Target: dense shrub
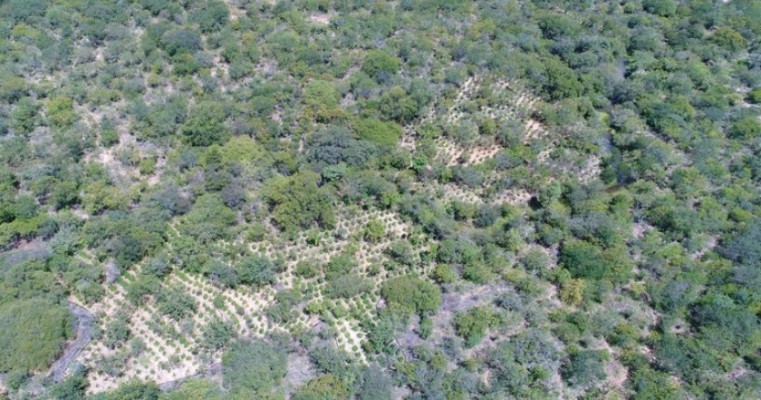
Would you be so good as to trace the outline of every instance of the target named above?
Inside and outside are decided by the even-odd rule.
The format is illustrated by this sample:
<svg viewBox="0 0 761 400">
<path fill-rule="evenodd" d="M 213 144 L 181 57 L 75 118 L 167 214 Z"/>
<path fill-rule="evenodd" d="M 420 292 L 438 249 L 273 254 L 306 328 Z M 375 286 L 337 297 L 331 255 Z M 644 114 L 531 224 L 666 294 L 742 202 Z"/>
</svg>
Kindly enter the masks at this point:
<svg viewBox="0 0 761 400">
<path fill-rule="evenodd" d="M 295 400 L 309 400 L 332 399 L 340 400 L 345 399 L 349 399 L 350 389 L 347 385 L 335 376 L 330 374 L 326 374 L 313 379 L 308 382 L 294 393 L 292 398 Z"/>
<path fill-rule="evenodd" d="M 385 81 L 392 75 L 396 74 L 401 65 L 399 59 L 383 50 L 373 50 L 368 52 L 362 64 L 362 71 L 379 81 Z"/>
<path fill-rule="evenodd" d="M 220 104 L 216 102 L 203 102 L 193 107 L 188 111 L 188 116 L 181 128 L 182 133 L 191 145 L 196 146 L 209 146 L 213 144 L 223 144 L 230 138 L 230 134 L 224 124 L 226 117 L 226 113 Z"/>
<path fill-rule="evenodd" d="M 286 231 L 294 231 L 300 228 L 307 228 L 315 224 L 324 227 L 331 227 L 334 223 L 334 214 L 331 206 L 332 197 L 327 188 L 318 186 L 319 176 L 313 172 L 303 171 L 290 177 L 278 176 L 269 181 L 263 191 L 262 195 L 271 206 L 273 219 L 280 228 Z"/>
<path fill-rule="evenodd" d="M 192 13 L 191 22 L 198 23 L 202 32 L 207 33 L 220 29 L 228 21 L 229 15 L 229 11 L 227 6 L 224 2 L 215 0 L 210 0 L 202 3 L 202 5 Z"/>
<path fill-rule="evenodd" d="M 565 363 L 562 370 L 564 378 L 573 386 L 584 386 L 592 384 L 604 379 L 606 375 L 604 362 L 608 360 L 608 354 L 604 351 L 582 350 L 572 353 L 569 360 Z"/>
<path fill-rule="evenodd" d="M 498 318 L 494 311 L 485 307 L 475 307 L 456 316 L 454 322 L 456 331 L 459 336 L 465 339 L 465 343 L 467 347 L 472 347 L 478 344 L 483 338 L 488 328 L 494 325 L 498 322 Z"/>
<path fill-rule="evenodd" d="M 246 256 L 241 262 L 238 268 L 238 275 L 240 279 L 240 283 L 248 285 L 261 286 L 274 283 L 277 270 L 277 266 L 270 259 L 258 256 Z"/>
<path fill-rule="evenodd" d="M 45 369 L 62 350 L 65 340 L 71 336 L 71 319 L 66 308 L 42 298 L 36 299 L 21 300 L 0 305 L 0 326 L 4 326 L 0 333 L 0 345 L 5 349 L 0 355 L 0 371 L 20 370 L 24 371 Z"/>
<path fill-rule="evenodd" d="M 385 283 L 382 289 L 382 294 L 386 300 L 390 308 L 396 312 L 403 314 L 417 313 L 422 314 L 430 313 L 436 311 L 442 302 L 440 289 L 434 284 L 420 278 L 412 276 L 405 276 L 392 279 Z"/>
<path fill-rule="evenodd" d="M 374 119 L 362 119 L 355 122 L 352 128 L 362 139 L 385 146 L 395 146 L 401 137 L 402 133 L 402 127 L 393 122 L 384 122 Z"/>
<path fill-rule="evenodd" d="M 616 248 L 602 250 L 596 246 L 585 241 L 572 240 L 563 243 L 559 257 L 559 262 L 575 277 L 597 280 L 606 279 L 615 282 L 622 282 L 626 280 L 631 272 L 632 266 L 631 262 L 627 255 L 623 254 L 623 250 Z"/>
<path fill-rule="evenodd" d="M 202 44 L 200 35 L 197 32 L 183 29 L 167 31 L 161 38 L 161 44 L 170 56 L 180 53 L 194 53 L 200 49 Z"/>
<path fill-rule="evenodd" d="M 224 387 L 229 391 L 237 396 L 252 397 L 268 396 L 286 375 L 286 355 L 283 351 L 261 340 L 255 340 L 250 342 L 244 341 L 238 341 L 232 344 L 230 348 L 223 356 L 222 364 Z"/>
</svg>

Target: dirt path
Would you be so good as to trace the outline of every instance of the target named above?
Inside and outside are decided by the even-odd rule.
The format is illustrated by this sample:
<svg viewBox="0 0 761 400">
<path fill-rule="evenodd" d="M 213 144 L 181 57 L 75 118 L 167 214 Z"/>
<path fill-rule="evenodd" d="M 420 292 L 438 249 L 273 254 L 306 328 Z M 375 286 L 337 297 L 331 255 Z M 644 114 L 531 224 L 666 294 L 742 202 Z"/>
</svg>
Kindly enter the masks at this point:
<svg viewBox="0 0 761 400">
<path fill-rule="evenodd" d="M 50 369 L 49 376 L 52 376 L 56 382 L 62 381 L 68 369 L 77 357 L 84 349 L 91 340 L 93 316 L 88 310 L 72 302 L 69 302 L 69 308 L 77 319 L 77 338 L 71 343 L 70 343 L 60 358 L 53 363 Z"/>
</svg>

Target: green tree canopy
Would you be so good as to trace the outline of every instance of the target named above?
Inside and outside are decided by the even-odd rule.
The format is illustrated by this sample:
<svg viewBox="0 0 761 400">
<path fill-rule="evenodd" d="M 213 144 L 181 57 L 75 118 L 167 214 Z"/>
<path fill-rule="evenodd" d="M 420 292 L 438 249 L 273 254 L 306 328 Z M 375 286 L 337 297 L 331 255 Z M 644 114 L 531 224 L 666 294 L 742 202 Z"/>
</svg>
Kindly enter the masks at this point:
<svg viewBox="0 0 761 400">
<path fill-rule="evenodd" d="M 325 374 L 311 380 L 295 392 L 292 397 L 293 400 L 349 400 L 350 388 L 336 376 L 331 374 Z"/>
<path fill-rule="evenodd" d="M 188 116 L 181 128 L 181 132 L 189 143 L 194 146 L 209 146 L 213 144 L 223 144 L 230 138 L 230 134 L 224 123 L 227 116 L 221 104 L 211 101 L 204 101 L 190 108 Z"/>
<path fill-rule="evenodd" d="M 226 229 L 237 221 L 234 212 L 226 206 L 220 196 L 216 194 L 204 194 L 198 198 L 193 206 L 186 216 L 187 220 L 187 224 L 186 228 L 188 233 L 203 240 L 212 240 L 227 236 Z"/>
<path fill-rule="evenodd" d="M 368 52 L 362 65 L 362 71 L 379 81 L 387 80 L 389 76 L 396 74 L 401 65 L 400 60 L 396 57 L 383 50 L 373 50 Z"/>
<path fill-rule="evenodd" d="M 327 188 L 317 186 L 320 179 L 319 174 L 309 171 L 301 171 L 292 176 L 278 176 L 268 181 L 262 192 L 263 196 L 272 209 L 272 217 L 277 226 L 289 233 L 301 228 L 309 228 L 313 223 L 325 228 L 334 225 L 334 215 L 332 206 L 333 198 Z"/>
<path fill-rule="evenodd" d="M 26 371 L 45 369 L 61 351 L 65 341 L 71 334 L 71 316 L 65 307 L 41 298 L 36 298 L 7 303 L 0 306 L 0 348 L 4 349 L 0 354 L 0 371 L 5 372 L 18 369 Z"/>
<path fill-rule="evenodd" d="M 360 138 L 381 145 L 395 147 L 402 135 L 402 127 L 393 122 L 385 122 L 375 119 L 360 119 L 355 121 L 352 128 Z"/>
<path fill-rule="evenodd" d="M 382 294 L 391 310 L 404 314 L 409 314 L 413 313 L 424 314 L 436 311 L 442 302 L 441 292 L 438 286 L 426 280 L 413 276 L 402 276 L 390 280 L 385 283 L 382 289 Z"/>
<path fill-rule="evenodd" d="M 238 341 L 232 344 L 229 349 L 224 355 L 222 361 L 224 387 L 231 392 L 239 396 L 252 396 L 248 398 L 265 398 L 269 396 L 274 388 L 286 376 L 286 355 L 283 349 L 277 348 L 262 340 Z"/>
</svg>

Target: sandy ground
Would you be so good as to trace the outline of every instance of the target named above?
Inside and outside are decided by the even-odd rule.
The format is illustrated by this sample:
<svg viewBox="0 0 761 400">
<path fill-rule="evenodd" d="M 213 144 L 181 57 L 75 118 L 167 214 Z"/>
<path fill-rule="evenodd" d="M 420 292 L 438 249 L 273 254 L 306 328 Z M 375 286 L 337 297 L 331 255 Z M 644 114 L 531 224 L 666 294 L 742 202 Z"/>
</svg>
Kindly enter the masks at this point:
<svg viewBox="0 0 761 400">
<path fill-rule="evenodd" d="M 301 316 L 289 326 L 280 326 L 269 321 L 263 313 L 273 301 L 276 290 L 311 287 L 305 294 L 308 300 L 325 300 L 322 291 L 324 284 L 318 284 L 316 278 L 305 280 L 296 277 L 292 271 L 299 262 L 308 260 L 326 264 L 333 255 L 341 253 L 352 243 L 360 245 L 356 254 L 358 263 L 357 272 L 366 274 L 369 266 L 383 262 L 387 257 L 384 250 L 394 242 L 410 234 L 410 227 L 394 213 L 389 211 L 343 208 L 338 210 L 337 228 L 332 232 L 323 234 L 318 244 L 308 244 L 309 233 L 305 232 L 292 241 L 274 235 L 267 242 L 247 244 L 251 252 L 273 258 L 286 255 L 287 270 L 277 276 L 276 285 L 256 290 L 250 288 L 228 289 L 220 288 L 204 277 L 176 271 L 162 284 L 180 289 L 193 297 L 197 308 L 191 319 L 192 329 L 182 334 L 182 341 L 167 333 L 171 331 L 182 332 L 181 323 L 160 314 L 151 300 L 136 309 L 127 300 L 124 282 L 135 279 L 141 269 L 139 265 L 124 273 L 119 283 L 107 287 L 108 294 L 103 301 L 87 308 L 95 317 L 95 323 L 102 328 L 106 327 L 120 309 L 128 309 L 130 317 L 128 323 L 131 333 L 142 340 L 146 349 L 138 356 L 129 356 L 119 376 L 109 376 L 99 371 L 103 358 L 114 357 L 130 345 L 107 349 L 102 339 L 91 341 L 76 360 L 92 368 L 93 372 L 88 375 L 90 393 L 96 393 L 111 389 L 131 379 L 151 380 L 161 384 L 168 384 L 201 373 L 206 365 L 219 362 L 221 354 L 210 354 L 199 347 L 204 328 L 212 321 L 218 319 L 232 322 L 240 337 L 260 337 L 274 330 L 307 329 L 317 321 L 316 317 Z M 361 347 L 366 335 L 360 327 L 360 320 L 352 314 L 336 320 L 334 327 L 339 334 L 336 339 L 339 346 L 351 354 L 358 355 L 360 363 L 368 360 Z M 376 288 L 361 299 L 334 299 L 346 309 L 359 309 L 363 318 L 372 318 L 375 305 L 380 299 L 377 289 L 389 275 L 383 273 L 373 278 Z M 371 221 L 377 221 L 384 226 L 385 236 L 377 242 L 367 242 L 362 239 L 364 228 Z M 154 320 L 168 327 L 169 331 L 157 331 Z M 294 382 L 304 379 L 310 372 L 305 371 L 303 376 L 291 376 Z M 171 225 L 170 236 L 180 236 L 179 231 Z"/>
</svg>

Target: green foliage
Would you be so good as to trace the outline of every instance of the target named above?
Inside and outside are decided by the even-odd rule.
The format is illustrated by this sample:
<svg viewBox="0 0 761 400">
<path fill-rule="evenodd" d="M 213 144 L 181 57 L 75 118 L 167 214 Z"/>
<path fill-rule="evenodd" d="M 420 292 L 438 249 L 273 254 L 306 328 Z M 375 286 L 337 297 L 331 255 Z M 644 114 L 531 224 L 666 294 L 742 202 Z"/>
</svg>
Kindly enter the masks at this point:
<svg viewBox="0 0 761 400">
<path fill-rule="evenodd" d="M 114 210 L 126 208 L 128 199 L 116 188 L 99 181 L 89 184 L 84 190 L 84 196 L 82 196 L 82 202 L 86 211 L 92 215 L 96 215 L 106 210 Z M 73 201 L 65 198 L 59 201 L 62 203 L 70 203 Z"/>
<path fill-rule="evenodd" d="M 213 144 L 223 144 L 230 138 L 230 134 L 224 124 L 224 122 L 227 116 L 222 106 L 218 102 L 208 101 L 204 101 L 195 106 L 188 112 L 188 116 L 181 128 L 181 132 L 189 143 L 194 146 L 209 146 Z"/>
<path fill-rule="evenodd" d="M 6 387 L 14 391 L 19 389 L 25 382 L 29 377 L 27 371 L 16 370 L 12 370 L 7 373 L 5 377 L 5 382 Z"/>
<path fill-rule="evenodd" d="M 114 129 L 110 128 L 106 128 L 100 132 L 100 144 L 105 147 L 111 147 L 119 142 L 119 137 L 118 132 Z"/>
<path fill-rule="evenodd" d="M 568 279 L 562 283 L 562 286 L 559 293 L 561 301 L 569 305 L 574 306 L 581 305 L 584 299 L 584 294 L 586 287 L 586 282 L 582 279 Z"/>
<path fill-rule="evenodd" d="M 228 227 L 235 224 L 236 218 L 235 213 L 226 206 L 219 195 L 215 194 L 204 194 L 198 198 L 193 206 L 186 216 L 186 224 L 183 225 L 182 230 L 187 234 L 205 243 L 228 237 Z"/>
<path fill-rule="evenodd" d="M 210 0 L 202 3 L 202 5 L 192 14 L 191 21 L 198 24 L 202 32 L 207 33 L 218 30 L 226 24 L 229 18 L 229 11 L 227 6 L 224 2 L 215 0 Z"/>
<path fill-rule="evenodd" d="M 421 111 L 422 104 L 415 99 L 403 88 L 399 86 L 394 86 L 382 95 L 379 101 L 378 109 L 384 117 L 402 123 L 408 123 L 418 116 Z"/>
<path fill-rule="evenodd" d="M 717 371 L 722 369 L 714 353 L 713 349 L 703 347 L 701 342 L 692 338 L 669 334 L 665 334 L 657 338 L 654 344 L 654 351 L 657 358 L 657 366 L 662 370 L 668 371 L 681 377 L 687 382 L 694 384 L 700 384 L 701 380 L 705 379 L 704 371 Z"/>
<path fill-rule="evenodd" d="M 31 98 L 23 97 L 16 105 L 11 113 L 10 120 L 10 126 L 16 133 L 24 135 L 30 133 L 34 129 L 36 122 L 36 118 L 38 114 L 39 108 L 38 104 L 34 102 Z"/>
<path fill-rule="evenodd" d="M 654 14 L 665 17 L 671 16 L 675 14 L 677 9 L 677 2 L 673 0 L 643 0 L 642 4 L 644 9 Z"/>
<path fill-rule="evenodd" d="M 309 353 L 310 359 L 313 363 L 318 373 L 325 373 L 332 374 L 344 380 L 354 380 L 354 371 L 352 366 L 347 363 L 350 361 L 348 354 L 331 345 L 321 345 L 312 349 Z"/>
<path fill-rule="evenodd" d="M 637 400 L 652 400 L 679 397 L 679 393 L 677 388 L 670 376 L 664 373 L 660 373 L 650 369 L 641 369 L 636 371 L 632 379 L 635 395 L 632 397 Z"/>
<path fill-rule="evenodd" d="M 233 338 L 236 332 L 234 327 L 231 322 L 220 320 L 222 319 L 214 319 L 204 329 L 202 336 L 202 346 L 213 351 L 219 350 L 225 347 Z"/>
<path fill-rule="evenodd" d="M 571 240 L 563 243 L 559 257 L 559 263 L 563 265 L 575 277 L 596 280 L 605 279 L 615 282 L 622 282 L 626 280 L 631 272 L 632 266 L 631 262 L 627 255 L 620 249 L 614 248 L 602 250 L 596 246 L 585 241 Z"/>
<path fill-rule="evenodd" d="M 223 355 L 222 364 L 224 387 L 233 394 L 239 397 L 260 398 L 267 397 L 286 375 L 286 356 L 283 350 L 275 347 L 261 340 L 248 341 L 238 341 L 232 344 L 229 350 Z"/>
<path fill-rule="evenodd" d="M 164 288 L 157 293 L 156 298 L 156 303 L 158 311 L 168 316 L 173 319 L 178 320 L 191 315 L 196 311 L 197 306 L 195 301 L 192 296 L 175 287 L 176 288 Z"/>
<path fill-rule="evenodd" d="M 156 159 L 151 157 L 144 159 L 140 161 L 138 165 L 138 169 L 141 175 L 151 175 L 155 173 L 156 169 Z"/>
<path fill-rule="evenodd" d="M 283 290 L 278 292 L 275 296 L 275 303 L 269 307 L 266 311 L 269 318 L 276 323 L 287 323 L 298 317 L 300 315 L 294 309 L 302 299 L 301 292 L 295 289 L 293 290 Z"/>
<path fill-rule="evenodd" d="M 309 148 L 307 152 L 307 158 L 314 166 L 318 170 L 323 170 L 323 174 L 328 178 L 332 177 L 324 171 L 327 166 L 341 167 L 343 163 L 352 167 L 361 167 L 373 163 L 373 158 L 376 152 L 376 148 L 373 144 L 355 139 L 348 130 L 342 127 L 331 127 L 316 133 L 309 142 Z M 339 169 L 328 170 L 339 175 L 346 174 Z"/>
<path fill-rule="evenodd" d="M 390 76 L 396 74 L 399 69 L 401 64 L 398 58 L 383 50 L 371 50 L 366 55 L 361 68 L 366 74 L 380 82 L 388 80 Z"/>
<path fill-rule="evenodd" d="M 389 315 L 383 313 L 374 324 L 368 323 L 366 327 L 368 334 L 368 340 L 364 345 L 365 349 L 371 352 L 389 354 L 395 349 L 394 336 L 394 330 L 395 326 L 393 318 Z"/>
<path fill-rule="evenodd" d="M 711 294 L 703 297 L 693 308 L 690 317 L 692 322 L 712 348 L 721 349 L 725 351 L 736 351 L 741 354 L 746 354 L 756 347 L 761 340 L 760 330 L 761 324 L 757 316 L 747 309 L 737 304 L 729 297 L 719 294 Z"/>
<path fill-rule="evenodd" d="M 261 286 L 274 283 L 276 271 L 278 273 L 277 266 L 272 261 L 267 258 L 259 256 L 248 256 L 242 259 L 240 266 L 238 268 L 238 274 L 240 278 L 240 283 L 247 285 Z"/>
<path fill-rule="evenodd" d="M 331 279 L 324 292 L 329 296 L 335 298 L 348 298 L 356 296 L 363 293 L 369 292 L 374 286 L 372 281 L 358 274 L 346 274 Z"/>
<path fill-rule="evenodd" d="M 548 257 L 545 253 L 537 249 L 533 249 L 526 252 L 522 257 L 521 261 L 527 270 L 540 272 L 547 268 L 550 261 Z"/>
<path fill-rule="evenodd" d="M 118 389 L 103 394 L 95 396 L 94 400 L 158 400 L 161 392 L 158 386 L 154 383 L 145 383 L 137 381 L 131 381 L 121 385 Z"/>
<path fill-rule="evenodd" d="M 729 238 L 720 250 L 724 256 L 740 264 L 751 266 L 758 266 L 761 261 L 761 221 L 752 221 L 737 234 Z"/>
<path fill-rule="evenodd" d="M 67 128 L 75 121 L 77 117 L 73 109 L 73 103 L 72 98 L 62 97 L 51 98 L 45 109 L 45 113 L 48 120 L 53 127 L 60 128 Z"/>
<path fill-rule="evenodd" d="M 481 263 L 470 263 L 463 268 L 462 274 L 464 279 L 471 282 L 478 284 L 485 284 L 489 282 L 493 279 L 493 274 L 491 270 L 485 265 Z"/>
<path fill-rule="evenodd" d="M 153 275 L 147 274 L 141 274 L 139 277 L 126 286 L 127 292 L 127 299 L 132 303 L 136 305 L 145 304 L 149 297 L 158 293 L 161 291 L 161 284 L 158 278 Z"/>
<path fill-rule="evenodd" d="M 467 311 L 457 315 L 454 320 L 454 324 L 457 335 L 463 338 L 467 347 L 472 347 L 480 343 L 484 336 L 487 329 L 498 323 L 499 319 L 493 310 L 487 307 L 473 307 Z"/>
<path fill-rule="evenodd" d="M 183 383 L 178 390 L 167 393 L 163 393 L 160 397 L 161 400 L 220 400 L 224 398 L 223 392 L 220 388 L 218 383 L 209 380 L 201 379 L 192 379 Z"/>
<path fill-rule="evenodd" d="M 558 100 L 570 97 L 575 97 L 581 94 L 582 86 L 571 69 L 563 62 L 555 58 L 548 58 L 545 60 L 546 80 L 541 89 L 553 100 Z"/>
<path fill-rule="evenodd" d="M 729 128 L 728 133 L 728 137 L 739 139 L 752 139 L 761 135 L 761 121 L 759 121 L 757 117 L 752 117 L 745 117 L 733 122 Z"/>
<path fill-rule="evenodd" d="M 446 264 L 440 264 L 436 266 L 433 272 L 433 277 L 435 281 L 441 284 L 446 283 L 451 283 L 456 279 L 456 275 L 453 269 L 450 265 Z"/>
<path fill-rule="evenodd" d="M 51 396 L 56 399 L 63 400 L 81 400 L 85 399 L 85 393 L 87 385 L 86 379 L 80 375 L 75 375 L 54 386 L 51 390 Z"/>
<path fill-rule="evenodd" d="M 20 370 L 24 371 L 45 369 L 61 351 L 65 340 L 71 335 L 69 311 L 64 307 L 42 298 L 34 299 L 20 300 L 0 305 L 0 324 L 3 328 L 0 332 L 0 345 L 4 350 L 0 355 L 0 371 Z"/>
<path fill-rule="evenodd" d="M 263 190 L 262 195 L 271 207 L 273 220 L 279 227 L 287 232 L 292 232 L 299 229 L 308 228 L 314 224 L 327 228 L 333 226 L 335 218 L 332 207 L 332 196 L 327 187 L 318 187 L 319 175 L 309 171 L 302 171 L 290 177 L 278 176 L 269 181 Z"/>
<path fill-rule="evenodd" d="M 729 27 L 720 27 L 715 31 L 711 37 L 711 40 L 720 46 L 732 52 L 737 52 L 745 48 L 747 44 L 746 40 L 740 33 Z"/>
<path fill-rule="evenodd" d="M 385 236 L 385 228 L 383 224 L 377 220 L 370 220 L 365 227 L 363 235 L 364 239 L 370 242 L 377 242 Z"/>
<path fill-rule="evenodd" d="M 436 311 L 442 303 L 441 294 L 439 287 L 432 283 L 417 277 L 411 276 L 404 276 L 388 280 L 383 286 L 381 292 L 391 310 L 401 314 L 409 314 L 414 313 L 421 314 L 431 313 Z"/>
<path fill-rule="evenodd" d="M 349 399 L 350 391 L 349 387 L 337 377 L 331 374 L 325 374 L 311 380 L 299 389 L 293 394 L 292 399 L 297 400 L 340 400 Z"/>
<path fill-rule="evenodd" d="M 316 80 L 309 83 L 304 90 L 304 104 L 318 122 L 326 122 L 331 120 L 339 114 L 339 106 L 340 94 L 330 82 L 318 80 Z"/>
<path fill-rule="evenodd" d="M 564 364 L 562 370 L 563 376 L 572 386 L 586 386 L 598 382 L 606 377 L 605 368 L 605 363 L 608 359 L 608 353 L 601 350 L 579 350 L 571 353 L 570 359 Z"/>
<path fill-rule="evenodd" d="M 209 259 L 204 263 L 203 270 L 204 274 L 220 286 L 228 288 L 235 288 L 241 283 L 240 278 L 239 271 L 232 266 L 221 260 L 217 259 Z"/>
<path fill-rule="evenodd" d="M 362 139 L 381 145 L 395 147 L 402 135 L 402 127 L 393 122 L 385 122 L 375 119 L 361 119 L 355 121 L 352 127 L 353 131 Z"/>
<path fill-rule="evenodd" d="M 202 45 L 201 37 L 197 32 L 183 29 L 177 29 L 165 32 L 160 40 L 162 46 L 170 56 L 180 53 L 194 53 L 200 49 Z"/>
<path fill-rule="evenodd" d="M 0 99 L 10 103 L 14 103 L 23 97 L 23 96 L 27 90 L 27 86 L 23 79 L 17 76 L 0 76 Z"/>
<path fill-rule="evenodd" d="M 757 87 L 753 89 L 748 93 L 747 98 L 748 102 L 749 102 L 753 104 L 761 104 L 761 87 Z"/>
<path fill-rule="evenodd" d="M 406 266 L 410 266 L 414 264 L 415 259 L 415 255 L 414 250 L 410 244 L 406 241 L 401 240 L 395 242 L 390 245 L 386 251 L 390 258 L 396 262 L 402 265 Z"/>
<path fill-rule="evenodd" d="M 307 349 L 315 372 L 301 389 L 282 382 L 287 367 L 283 359 L 224 390 L 205 380 L 188 382 L 173 393 L 159 393 L 155 386 L 134 384 L 93 398 L 391 398 L 395 384 L 411 399 L 596 398 L 756 398 L 759 391 L 760 231 L 758 222 L 761 174 L 759 135 L 761 7 L 754 1 L 496 2 L 426 0 L 389 2 L 315 0 L 268 2 L 208 0 L 68 1 L 0 0 L 0 247 L 0 315 L 17 322 L 44 311 L 6 316 L 8 308 L 38 300 L 58 311 L 70 295 L 91 305 L 114 291 L 109 281 L 127 291 L 122 310 L 94 331 L 94 355 L 62 385 L 42 377 L 52 356 L 37 357 L 57 328 L 42 333 L 26 356 L 42 359 L 35 368 L 4 366 L 9 397 L 83 398 L 87 380 L 128 373 L 155 379 L 160 370 L 145 367 L 143 333 L 129 321 L 131 311 L 148 306 L 158 314 L 148 327 L 166 340 L 180 340 L 201 361 L 228 346 L 247 324 L 259 335 L 275 330 L 276 355 Z M 236 294 L 234 303 L 171 283 L 174 266 L 212 281 L 220 289 L 273 294 L 262 315 L 252 315 Z M 409 229 L 399 238 L 371 218 L 363 227 L 354 221 L 380 209 L 399 214 Z M 366 336 L 342 353 L 325 343 L 347 334 L 333 318 L 360 325 Z M 227 316 L 196 326 L 189 317 L 203 310 L 196 297 Z M 600 372 L 621 362 L 628 370 L 623 384 Z M 355 362 L 360 344 L 378 368 L 364 368 Z M 304 252 L 337 255 L 325 265 L 316 258 L 304 261 Z M 489 333 L 483 352 L 462 351 Z M 256 356 L 236 364 L 242 370 L 268 359 Z M 28 343 L 15 333 L 4 322 L 0 335 Z M 159 369 L 191 362 L 174 355 Z M 307 249 L 276 253 L 306 239 Z M 303 313 L 325 319 L 313 330 Z M 596 341 L 609 343 L 610 366 Z M 450 321 L 457 338 L 437 330 Z M 179 321 L 179 330 L 160 322 L 161 318 Z M 508 198 L 524 190 L 534 198 Z M 547 289 L 557 290 L 555 301 L 547 301 Z M 439 286 L 448 292 L 444 312 Z"/>
<path fill-rule="evenodd" d="M 104 343 L 108 348 L 113 349 L 123 344 L 131 338 L 132 332 L 129 326 L 129 316 L 126 311 L 122 309 L 117 312 L 106 326 L 103 333 L 105 337 Z"/>
<path fill-rule="evenodd" d="M 544 332 L 532 329 L 521 333 L 510 340 L 501 342 L 487 357 L 487 363 L 494 372 L 492 391 L 498 393 L 503 390 L 520 395 L 528 395 L 533 387 L 542 387 L 548 378 L 547 372 L 556 369 L 555 365 L 558 359 L 559 353 L 552 339 Z"/>
<path fill-rule="evenodd" d="M 28 1 L 20 0 L 11 0 L 7 2 L 3 8 L 3 15 L 8 15 L 15 21 L 23 21 L 27 20 L 31 17 L 38 17 L 44 15 L 49 3 L 42 0 L 32 0 Z"/>
<path fill-rule="evenodd" d="M 297 264 L 295 270 L 295 274 L 301 277 L 308 279 L 316 277 L 320 273 L 320 269 L 318 265 L 312 262 L 304 261 L 306 262 L 301 262 Z"/>
<path fill-rule="evenodd" d="M 392 379 L 377 365 L 371 364 L 362 371 L 360 388 L 357 394 L 357 398 L 363 400 L 389 400 L 393 399 L 393 391 L 394 385 Z"/>
<path fill-rule="evenodd" d="M 171 59 L 173 67 L 172 71 L 175 75 L 182 76 L 191 75 L 197 72 L 199 68 L 193 55 L 189 53 L 185 52 L 181 52 L 174 55 Z"/>
<path fill-rule="evenodd" d="M 325 276 L 327 280 L 334 280 L 351 272 L 356 266 L 356 260 L 352 254 L 346 253 L 338 254 L 332 257 L 325 269 Z"/>
<path fill-rule="evenodd" d="M 8 223 L 0 224 L 0 246 L 6 246 L 17 242 L 20 240 L 31 239 L 38 235 L 44 221 L 44 216 L 39 216 L 29 219 L 17 219 Z"/>
</svg>

